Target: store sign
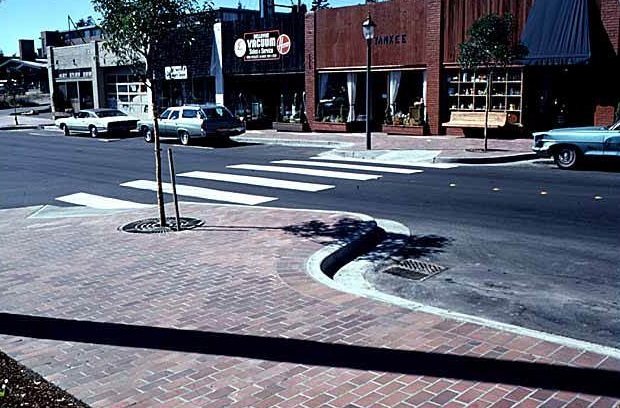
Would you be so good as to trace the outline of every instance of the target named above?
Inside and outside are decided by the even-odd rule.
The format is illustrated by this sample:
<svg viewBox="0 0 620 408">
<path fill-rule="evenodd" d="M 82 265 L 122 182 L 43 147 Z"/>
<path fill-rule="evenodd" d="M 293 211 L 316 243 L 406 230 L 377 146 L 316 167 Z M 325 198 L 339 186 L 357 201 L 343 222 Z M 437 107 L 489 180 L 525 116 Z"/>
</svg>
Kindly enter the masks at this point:
<svg viewBox="0 0 620 408">
<path fill-rule="evenodd" d="M 61 70 L 57 71 L 57 79 L 81 79 L 85 78 L 90 79 L 92 78 L 92 71 L 89 69 L 77 69 L 73 70 Z"/>
<path fill-rule="evenodd" d="M 400 34 L 394 34 L 382 35 L 376 36 L 374 40 L 375 40 L 374 45 L 388 45 L 407 44 L 407 34 L 402 33 Z"/>
<path fill-rule="evenodd" d="M 187 70 L 187 66 L 167 66 L 164 68 L 165 78 L 167 80 L 178 80 L 187 79 L 188 77 Z"/>
<path fill-rule="evenodd" d="M 244 37 L 236 40 L 234 46 L 234 53 L 238 58 L 242 58 L 246 61 L 253 61 L 276 60 L 280 58 L 280 55 L 287 55 L 291 48 L 291 40 L 289 36 L 285 34 L 280 35 L 279 30 L 271 30 L 259 32 L 244 33 Z"/>
</svg>

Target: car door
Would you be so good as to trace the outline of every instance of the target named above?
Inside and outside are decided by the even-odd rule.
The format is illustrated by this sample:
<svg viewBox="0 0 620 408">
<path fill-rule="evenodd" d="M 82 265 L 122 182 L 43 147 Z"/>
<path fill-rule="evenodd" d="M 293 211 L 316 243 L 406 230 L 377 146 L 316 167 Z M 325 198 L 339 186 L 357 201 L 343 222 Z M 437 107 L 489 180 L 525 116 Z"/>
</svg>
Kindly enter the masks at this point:
<svg viewBox="0 0 620 408">
<path fill-rule="evenodd" d="M 167 119 L 164 120 L 164 129 L 162 133 L 160 125 L 160 132 L 166 137 L 177 137 L 177 123 L 179 118 L 180 110 L 178 109 L 171 109 L 170 114 Z"/>
<path fill-rule="evenodd" d="M 196 106 L 191 108 L 183 108 L 182 114 L 178 121 L 178 130 L 182 129 L 186 131 L 193 136 L 200 136 L 200 127 L 202 123 L 201 111 Z"/>
<path fill-rule="evenodd" d="M 166 130 L 168 122 L 168 119 L 171 113 L 171 109 L 166 109 L 159 117 L 157 123 L 158 121 L 158 125 L 159 133 L 160 137 L 165 137 Z"/>
<path fill-rule="evenodd" d="M 69 126 L 71 130 L 73 130 L 81 132 L 87 131 L 88 125 L 89 112 L 81 111 L 76 114 L 76 115 L 73 121 L 69 122 Z"/>
<path fill-rule="evenodd" d="M 607 132 L 605 139 L 604 146 L 604 156 L 620 156 L 620 122 L 618 122 L 611 126 Z"/>
</svg>

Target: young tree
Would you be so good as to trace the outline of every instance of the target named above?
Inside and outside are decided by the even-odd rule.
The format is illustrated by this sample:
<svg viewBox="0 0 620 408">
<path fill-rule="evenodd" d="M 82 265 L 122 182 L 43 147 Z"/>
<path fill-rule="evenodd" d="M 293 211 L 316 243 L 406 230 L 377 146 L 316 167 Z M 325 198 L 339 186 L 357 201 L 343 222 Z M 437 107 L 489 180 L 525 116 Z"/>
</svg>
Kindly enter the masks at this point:
<svg viewBox="0 0 620 408">
<path fill-rule="evenodd" d="M 166 224 L 162 185 L 161 152 L 157 113 L 158 109 L 156 98 L 157 92 L 156 67 L 170 56 L 174 56 L 191 42 L 198 31 L 211 30 L 214 19 L 212 4 L 204 0 L 92 0 L 94 10 L 102 16 L 101 26 L 105 37 L 104 48 L 111 52 L 118 58 L 119 64 L 132 66 L 136 72 L 140 74 L 143 82 L 151 91 L 150 104 L 154 122 L 154 144 L 157 196 L 160 224 L 164 228 Z"/>
<path fill-rule="evenodd" d="M 520 43 L 516 44 L 513 40 L 514 28 L 514 18 L 509 12 L 501 16 L 494 14 L 490 14 L 477 20 L 468 32 L 469 38 L 459 45 L 458 63 L 462 68 L 475 70 L 482 67 L 488 69 L 488 76 L 485 93 L 486 97 L 485 110 L 484 141 L 484 152 L 487 148 L 488 116 L 491 102 L 490 97 L 494 70 L 499 67 L 504 67 L 517 59 L 527 55 L 527 48 Z"/>
</svg>

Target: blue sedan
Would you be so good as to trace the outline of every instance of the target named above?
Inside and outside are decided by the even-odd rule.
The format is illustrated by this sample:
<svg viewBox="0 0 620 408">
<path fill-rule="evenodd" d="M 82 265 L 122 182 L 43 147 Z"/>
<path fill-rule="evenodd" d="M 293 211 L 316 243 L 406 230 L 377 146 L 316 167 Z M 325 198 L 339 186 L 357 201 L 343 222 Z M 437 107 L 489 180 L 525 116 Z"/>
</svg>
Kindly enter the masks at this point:
<svg viewBox="0 0 620 408">
<path fill-rule="evenodd" d="M 620 120 L 612 125 L 604 127 L 598 126 L 553 129 L 549 131 L 533 133 L 533 149 L 540 157 L 553 157 L 557 167 L 564 169 L 572 169 L 577 167 L 584 158 L 620 158 Z"/>
</svg>

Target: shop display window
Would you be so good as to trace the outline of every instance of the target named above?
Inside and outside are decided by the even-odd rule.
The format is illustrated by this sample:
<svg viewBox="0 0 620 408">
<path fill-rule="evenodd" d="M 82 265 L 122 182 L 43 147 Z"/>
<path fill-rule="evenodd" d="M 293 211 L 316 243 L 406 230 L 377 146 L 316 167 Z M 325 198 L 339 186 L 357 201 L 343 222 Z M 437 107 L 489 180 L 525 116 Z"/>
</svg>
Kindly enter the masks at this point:
<svg viewBox="0 0 620 408">
<path fill-rule="evenodd" d="M 484 112 L 486 107 L 486 96 L 489 72 L 486 68 L 473 71 L 456 69 L 448 71 L 447 78 L 447 87 L 450 111 L 479 111 Z M 494 69 L 491 83 L 490 100 L 490 112 L 506 112 L 508 116 L 508 122 L 517 125 L 521 124 L 522 116 L 523 69 L 519 67 L 511 67 Z"/>
<path fill-rule="evenodd" d="M 316 121 L 342 123 L 346 122 L 349 112 L 349 107 L 347 87 L 347 73 L 323 73 L 318 75 L 318 87 L 317 92 L 318 98 L 318 102 L 315 114 Z"/>
</svg>

